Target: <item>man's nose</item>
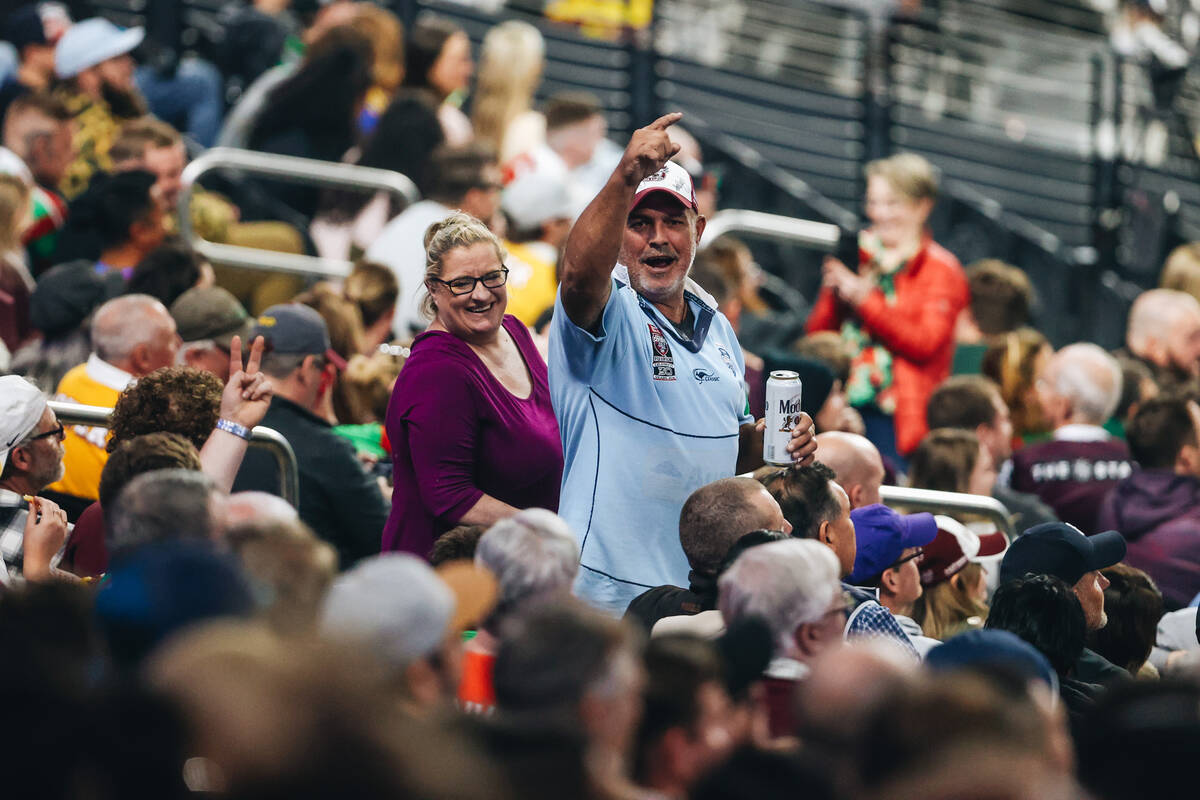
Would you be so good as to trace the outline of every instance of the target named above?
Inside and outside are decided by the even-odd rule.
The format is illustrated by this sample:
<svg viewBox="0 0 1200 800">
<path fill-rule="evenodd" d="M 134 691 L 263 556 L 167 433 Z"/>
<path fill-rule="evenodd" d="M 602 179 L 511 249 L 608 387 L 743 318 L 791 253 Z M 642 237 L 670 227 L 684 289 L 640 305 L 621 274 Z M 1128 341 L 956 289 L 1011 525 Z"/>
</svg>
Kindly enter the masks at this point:
<svg viewBox="0 0 1200 800">
<path fill-rule="evenodd" d="M 665 221 L 659 220 L 654 223 L 650 242 L 653 244 L 663 244 L 667 243 L 667 226 Z"/>
</svg>

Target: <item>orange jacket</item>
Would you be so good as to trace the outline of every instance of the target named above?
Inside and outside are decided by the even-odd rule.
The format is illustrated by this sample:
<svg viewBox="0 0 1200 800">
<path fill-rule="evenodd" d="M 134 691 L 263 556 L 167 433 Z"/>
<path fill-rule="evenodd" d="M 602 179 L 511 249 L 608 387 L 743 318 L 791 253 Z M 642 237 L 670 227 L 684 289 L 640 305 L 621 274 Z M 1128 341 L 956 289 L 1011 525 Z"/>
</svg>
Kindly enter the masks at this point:
<svg viewBox="0 0 1200 800">
<path fill-rule="evenodd" d="M 893 355 L 893 381 L 896 405 L 894 418 L 897 449 L 902 455 L 911 452 L 927 432 L 925 410 L 928 399 L 939 383 L 949 376 L 954 346 L 953 335 L 958 314 L 968 303 L 969 293 L 965 275 L 956 256 L 927 238 L 925 245 L 895 277 L 895 300 L 889 305 L 880 289 L 873 290 L 857 310 L 838 300 L 828 288 L 821 289 L 806 326 L 807 332 L 838 331 L 849 314 L 857 314 L 864 331 Z"/>
</svg>

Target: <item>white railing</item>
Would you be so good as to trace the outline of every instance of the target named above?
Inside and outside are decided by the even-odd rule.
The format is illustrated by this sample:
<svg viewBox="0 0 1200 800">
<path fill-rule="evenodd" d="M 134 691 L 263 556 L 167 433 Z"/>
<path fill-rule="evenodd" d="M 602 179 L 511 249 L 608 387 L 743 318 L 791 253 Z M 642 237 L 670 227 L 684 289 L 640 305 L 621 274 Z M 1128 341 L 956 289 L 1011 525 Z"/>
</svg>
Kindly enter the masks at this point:
<svg viewBox="0 0 1200 800">
<path fill-rule="evenodd" d="M 191 224 L 190 206 L 197 180 L 205 173 L 219 169 L 230 169 L 245 173 L 311 185 L 386 191 L 401 197 L 410 205 L 421 198 L 414 183 L 403 174 L 388 170 L 232 148 L 219 147 L 208 150 L 187 165 L 182 176 L 182 188 L 178 201 L 178 212 L 181 234 L 197 252 L 215 264 L 323 277 L 345 277 L 354 265 L 344 260 L 285 253 L 208 241 L 197 236 Z"/>
</svg>

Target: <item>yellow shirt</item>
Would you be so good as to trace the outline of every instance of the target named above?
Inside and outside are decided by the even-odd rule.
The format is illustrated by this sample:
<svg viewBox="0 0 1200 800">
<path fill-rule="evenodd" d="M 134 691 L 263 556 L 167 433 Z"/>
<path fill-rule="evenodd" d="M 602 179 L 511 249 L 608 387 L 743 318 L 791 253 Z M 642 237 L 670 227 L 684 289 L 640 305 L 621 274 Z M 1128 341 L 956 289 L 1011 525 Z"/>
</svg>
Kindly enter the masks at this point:
<svg viewBox="0 0 1200 800">
<path fill-rule="evenodd" d="M 528 326 L 532 327 L 543 312 L 554 305 L 557 287 L 556 263 L 553 257 L 553 249 L 548 245 L 538 242 L 519 244 L 505 242 L 509 255 L 506 265 L 510 271 L 507 284 L 508 302 L 506 312 L 515 316 Z"/>
<path fill-rule="evenodd" d="M 77 425 L 66 427 L 64 443 L 64 478 L 48 489 L 81 498 L 96 500 L 101 472 L 107 460 L 108 454 L 105 448 L 109 433 L 107 428 Z M 134 380 L 133 376 L 92 354 L 87 362 L 71 369 L 62 379 L 57 389 L 55 399 L 60 401 L 112 408 L 124 388 Z"/>
</svg>

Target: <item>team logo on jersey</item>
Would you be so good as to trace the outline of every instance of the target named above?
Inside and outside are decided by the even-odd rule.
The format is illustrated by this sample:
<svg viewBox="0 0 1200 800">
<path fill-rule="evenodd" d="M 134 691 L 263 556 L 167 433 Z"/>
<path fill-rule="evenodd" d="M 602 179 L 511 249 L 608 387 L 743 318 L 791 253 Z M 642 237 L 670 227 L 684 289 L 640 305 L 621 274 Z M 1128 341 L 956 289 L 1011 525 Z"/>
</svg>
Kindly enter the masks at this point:
<svg viewBox="0 0 1200 800">
<path fill-rule="evenodd" d="M 737 371 L 730 354 L 724 347 L 718 346 L 718 351 L 728 369 L 733 377 L 738 377 Z"/>
<path fill-rule="evenodd" d="M 674 381 L 676 377 L 673 358 L 668 341 L 660 329 L 654 323 L 648 323 L 648 327 L 652 346 L 652 370 L 654 380 L 667 381 Z"/>
<path fill-rule="evenodd" d="M 720 380 L 719 376 L 711 370 L 700 368 L 696 368 L 692 373 L 695 379 L 700 383 L 715 382 Z"/>
</svg>

